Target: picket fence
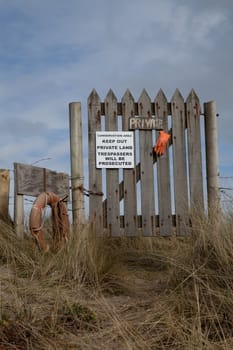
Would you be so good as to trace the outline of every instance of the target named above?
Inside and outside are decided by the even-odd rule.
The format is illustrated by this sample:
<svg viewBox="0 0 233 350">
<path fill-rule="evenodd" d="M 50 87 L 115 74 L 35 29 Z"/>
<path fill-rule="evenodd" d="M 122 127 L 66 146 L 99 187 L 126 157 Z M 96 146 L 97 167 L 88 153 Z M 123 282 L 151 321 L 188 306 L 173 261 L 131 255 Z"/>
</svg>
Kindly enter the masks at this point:
<svg viewBox="0 0 233 350">
<path fill-rule="evenodd" d="M 130 91 L 127 90 L 119 102 L 111 89 L 103 102 L 96 91 L 92 91 L 88 99 L 88 144 L 89 186 L 87 191 L 83 185 L 83 155 L 82 142 L 83 136 L 81 102 L 73 102 L 69 104 L 70 127 L 70 139 L 72 210 L 73 226 L 81 227 L 86 221 L 85 217 L 84 198 L 85 191 L 89 196 L 89 219 L 98 234 L 106 233 L 112 236 L 155 236 L 188 235 L 192 229 L 192 219 L 194 214 L 202 216 L 207 214 L 218 222 L 221 214 L 219 187 L 218 152 L 216 106 L 215 100 L 204 103 L 202 110 L 199 98 L 193 88 L 185 101 L 178 88 L 169 102 L 161 89 L 152 102 L 147 92 L 143 90 L 139 99 L 135 101 Z M 69 175 L 22 164 L 14 163 L 14 170 L 14 223 L 17 235 L 22 236 L 24 231 L 24 222 L 23 195 L 37 196 L 41 191 L 51 190 L 66 196 L 69 192 Z M 105 131 L 112 134 L 132 130 L 133 119 L 133 151 L 136 161 L 132 168 L 98 168 L 97 163 L 97 146 L 96 139 L 98 132 Z M 1 218 L 8 220 L 9 192 L 10 179 L 8 170 L 0 169 L 0 214 Z M 164 155 L 157 157 L 153 151 L 153 147 L 158 137 L 159 127 L 171 134 L 170 143 Z"/>
<path fill-rule="evenodd" d="M 88 130 L 89 194 L 89 218 L 94 222 L 97 233 L 106 232 L 113 236 L 134 236 L 138 235 L 147 236 L 159 235 L 164 236 L 189 234 L 192 224 L 190 215 L 194 212 L 202 214 L 206 211 L 204 196 L 206 189 L 206 177 L 208 199 L 216 204 L 217 197 L 216 193 L 217 181 L 216 169 L 218 165 L 216 146 L 216 109 L 214 101 L 204 103 L 204 113 L 202 113 L 200 101 L 193 88 L 185 101 L 178 88 L 169 103 L 161 88 L 152 102 L 145 88 L 136 102 L 130 91 L 126 91 L 120 102 L 111 89 L 110 89 L 103 103 L 95 89 L 92 91 L 88 99 Z M 129 131 L 129 121 L 131 117 L 140 118 L 156 118 L 162 120 L 164 130 L 171 133 L 170 146 L 163 156 L 156 157 L 152 149 L 158 136 L 158 130 L 134 130 L 135 155 L 136 163 L 133 169 L 102 169 L 96 167 L 96 133 L 100 131 Z M 204 140 L 202 138 L 202 124 L 206 125 Z M 203 158 L 203 149 L 207 153 Z M 206 119 L 203 124 L 201 118 Z M 204 165 L 203 159 L 207 159 Z"/>
</svg>

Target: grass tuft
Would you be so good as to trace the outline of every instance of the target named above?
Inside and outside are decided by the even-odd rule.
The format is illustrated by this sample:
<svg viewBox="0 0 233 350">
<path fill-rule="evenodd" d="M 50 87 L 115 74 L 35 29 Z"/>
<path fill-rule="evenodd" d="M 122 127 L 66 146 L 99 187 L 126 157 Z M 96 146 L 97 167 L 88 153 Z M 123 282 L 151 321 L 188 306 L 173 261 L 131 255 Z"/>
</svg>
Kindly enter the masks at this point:
<svg viewBox="0 0 233 350">
<path fill-rule="evenodd" d="M 90 225 L 86 225 L 81 232 L 74 232 L 68 244 L 56 254 L 49 252 L 45 254 L 41 253 L 30 236 L 22 240 L 17 239 L 13 228 L 0 221 L 0 349 L 59 349 L 125 349 L 130 350 L 159 349 L 190 350 L 188 349 L 225 350 L 233 348 L 233 226 L 232 215 L 223 217 L 222 222 L 217 225 L 204 218 L 193 218 L 192 236 L 165 238 L 123 238 L 96 237 Z"/>
</svg>

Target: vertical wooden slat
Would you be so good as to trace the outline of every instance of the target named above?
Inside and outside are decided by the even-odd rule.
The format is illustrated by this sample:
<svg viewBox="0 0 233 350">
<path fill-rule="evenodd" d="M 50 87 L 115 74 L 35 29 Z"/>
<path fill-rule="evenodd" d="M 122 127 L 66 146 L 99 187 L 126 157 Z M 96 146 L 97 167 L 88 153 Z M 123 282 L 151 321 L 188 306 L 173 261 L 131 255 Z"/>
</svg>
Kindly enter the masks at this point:
<svg viewBox="0 0 233 350">
<path fill-rule="evenodd" d="M 188 201 L 187 175 L 186 156 L 185 128 L 185 113 L 184 100 L 181 94 L 177 88 L 171 100 L 172 122 L 173 153 L 174 184 L 175 203 L 176 217 L 176 229 L 177 235 L 184 235 L 189 233 Z"/>
<path fill-rule="evenodd" d="M 14 163 L 14 225 L 16 234 L 18 237 L 19 238 L 23 238 L 24 234 L 24 196 L 20 194 L 18 194 L 18 164 L 16 163 Z"/>
<path fill-rule="evenodd" d="M 204 203 L 203 186 L 202 163 L 201 135 L 200 128 L 200 117 L 201 109 L 199 99 L 194 90 L 192 89 L 186 101 L 187 121 L 188 152 L 189 166 L 189 177 L 190 199 L 190 206 L 191 212 L 197 213 L 195 212 L 204 213 Z"/>
<path fill-rule="evenodd" d="M 96 168 L 96 131 L 101 131 L 101 101 L 96 91 L 97 90 L 93 90 L 90 95 L 88 99 L 88 138 L 89 146 L 88 153 L 89 175 L 89 188 L 90 192 L 89 205 L 89 210 L 90 220 L 94 222 L 96 233 L 101 235 L 103 232 L 103 218 L 102 201 L 102 197 L 94 193 L 102 193 L 102 170 Z"/>
<path fill-rule="evenodd" d="M 10 217 L 9 214 L 9 202 L 10 182 L 10 173 L 8 169 L 0 169 L 0 219 L 5 220 L 3 221 L 9 222 Z"/>
<path fill-rule="evenodd" d="M 161 236 L 167 236 L 172 234 L 172 221 L 171 198 L 170 171 L 169 154 L 168 148 L 165 153 L 157 158 L 157 174 L 158 178 L 157 182 L 158 186 L 158 197 L 159 219 L 159 232 Z M 167 99 L 165 95 L 161 89 L 160 90 L 155 99 L 155 115 L 162 119 L 164 127 L 164 131 L 168 132 L 168 116 Z M 157 132 L 157 138 L 159 133 Z"/>
<path fill-rule="evenodd" d="M 118 169 L 106 169 L 106 181 L 107 203 L 107 225 L 109 233 L 113 236 L 120 236 L 120 216 L 119 193 L 119 173 Z M 105 127 L 106 131 L 118 131 L 118 125 L 117 104 L 117 100 L 112 90 L 109 90 L 105 100 Z"/>
<path fill-rule="evenodd" d="M 73 224 L 76 229 L 80 229 L 85 222 L 84 194 L 83 193 L 83 156 L 82 133 L 82 123 L 81 102 L 73 102 L 69 104 L 69 114 L 70 136 L 70 149 L 71 171 L 72 199 L 72 210 Z M 45 173 L 45 181 L 46 179 L 46 171 Z M 46 189 L 43 190 L 46 191 Z"/>
<path fill-rule="evenodd" d="M 124 185 L 124 226 L 125 236 L 135 236 L 137 233 L 137 210 L 136 187 L 136 165 L 134 169 L 124 169 L 123 173 Z M 122 99 L 122 129 L 127 132 L 128 130 L 129 117 L 134 117 L 134 100 L 129 90 L 127 90 L 124 95 Z M 134 141 L 134 150 L 135 148 L 135 139 Z"/>
<path fill-rule="evenodd" d="M 204 103 L 205 127 L 205 135 L 206 145 L 205 143 L 206 151 L 206 161 L 207 183 L 208 205 L 208 214 L 211 220 L 213 220 L 216 222 L 220 222 L 221 216 L 220 194 L 219 191 L 219 167 L 218 144 L 218 131 L 217 126 L 216 105 L 216 101 L 211 101 Z"/>
<path fill-rule="evenodd" d="M 141 175 L 141 201 L 142 223 L 142 232 L 143 236 L 150 236 L 154 234 L 155 230 L 155 213 L 154 190 L 153 162 L 152 137 L 152 130 L 140 130 L 139 134 L 140 152 L 141 165 L 140 169 Z M 147 93 L 144 89 L 138 101 L 139 107 L 139 116 L 146 117 L 151 117 L 151 102 Z"/>
</svg>

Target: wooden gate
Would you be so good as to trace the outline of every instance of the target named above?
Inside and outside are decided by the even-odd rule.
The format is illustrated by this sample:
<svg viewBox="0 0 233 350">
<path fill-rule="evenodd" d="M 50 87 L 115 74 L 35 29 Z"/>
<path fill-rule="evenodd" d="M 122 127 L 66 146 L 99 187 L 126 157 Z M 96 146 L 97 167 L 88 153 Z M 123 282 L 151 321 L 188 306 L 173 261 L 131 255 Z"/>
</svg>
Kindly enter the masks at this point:
<svg viewBox="0 0 233 350">
<path fill-rule="evenodd" d="M 94 89 L 88 98 L 89 186 L 90 193 L 89 208 L 90 219 L 94 221 L 97 233 L 102 233 L 105 229 L 111 236 L 134 236 L 140 234 L 144 236 L 152 236 L 157 235 L 168 236 L 173 234 L 186 235 L 190 232 L 191 223 L 190 218 L 190 212 L 205 213 L 204 194 L 206 186 L 203 180 L 203 162 L 201 132 L 201 107 L 199 99 L 194 90 L 192 89 L 185 102 L 179 90 L 176 90 L 170 103 L 161 89 L 152 102 L 147 92 L 143 90 L 137 103 L 128 89 L 119 103 L 112 90 L 109 91 L 103 103 Z M 96 167 L 96 134 L 100 131 L 129 131 L 129 121 L 131 117 L 161 120 L 164 130 L 171 133 L 170 146 L 163 156 L 156 157 L 152 150 L 158 136 L 158 130 L 142 127 L 134 131 L 134 150 L 136 162 L 134 168 L 112 168 L 102 169 Z M 209 188 L 207 179 L 207 192 L 216 191 L 218 186 L 217 159 L 215 153 L 214 166 L 209 174 Z M 216 114 L 213 108 L 210 116 L 215 125 Z M 206 158 L 213 157 L 212 150 L 206 149 Z M 204 113 L 209 110 L 209 103 L 204 104 Z M 208 140 L 208 129 L 206 123 L 206 137 Z M 216 182 L 210 184 L 214 177 Z M 147 123 L 148 126 L 154 123 Z"/>
</svg>

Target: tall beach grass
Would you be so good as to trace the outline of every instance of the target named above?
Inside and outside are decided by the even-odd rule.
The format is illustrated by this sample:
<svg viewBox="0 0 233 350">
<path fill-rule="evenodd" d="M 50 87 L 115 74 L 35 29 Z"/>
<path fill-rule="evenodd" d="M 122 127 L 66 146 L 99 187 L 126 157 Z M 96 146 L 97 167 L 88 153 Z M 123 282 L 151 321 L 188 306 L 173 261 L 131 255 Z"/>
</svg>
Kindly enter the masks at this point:
<svg viewBox="0 0 233 350">
<path fill-rule="evenodd" d="M 121 238 L 97 237 L 92 231 L 91 225 L 86 225 L 81 231 L 73 233 L 69 243 L 55 255 L 50 252 L 41 254 L 30 235 L 22 240 L 17 239 L 13 229 L 1 221 L 0 226 L 0 349 L 60 349 L 124 349 L 132 350 L 153 349 L 173 349 L 177 350 L 206 349 L 233 349 L 233 224 L 232 215 L 226 215 L 218 226 L 205 218 L 194 218 L 191 237 L 155 238 Z"/>
</svg>

